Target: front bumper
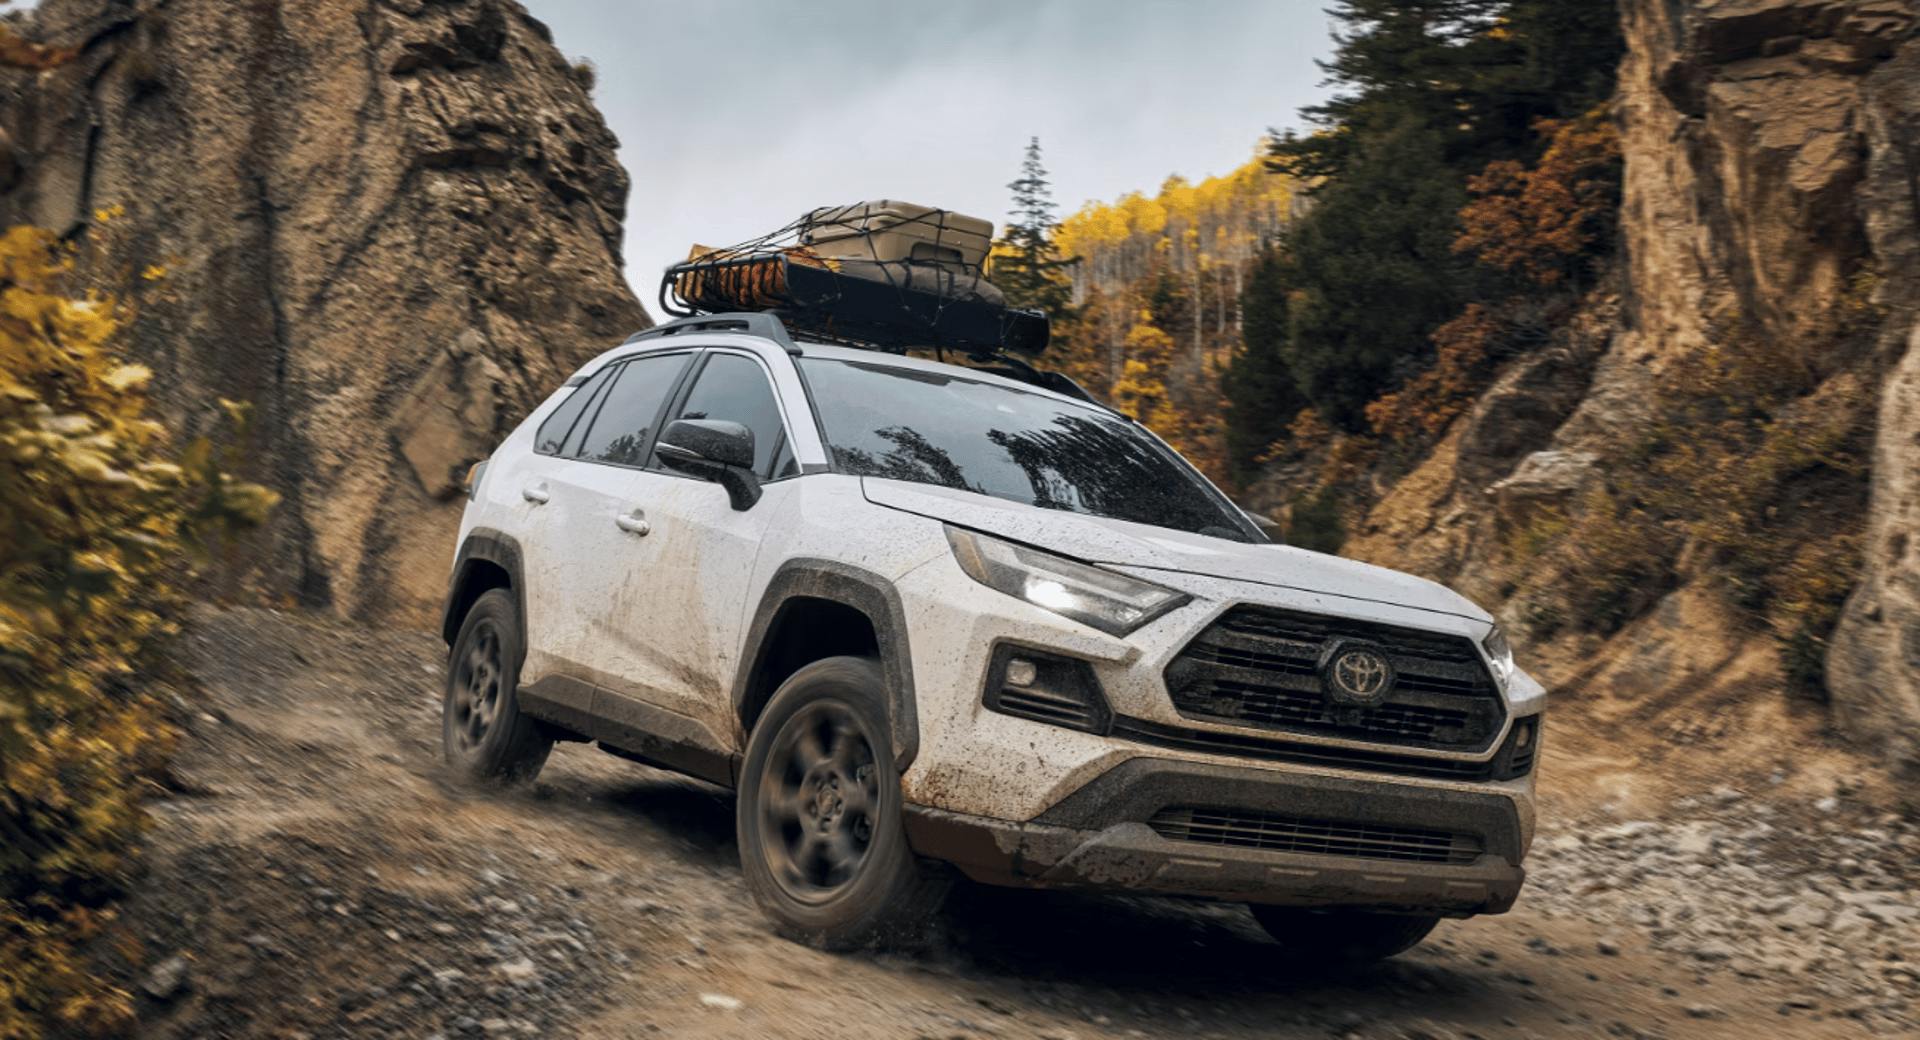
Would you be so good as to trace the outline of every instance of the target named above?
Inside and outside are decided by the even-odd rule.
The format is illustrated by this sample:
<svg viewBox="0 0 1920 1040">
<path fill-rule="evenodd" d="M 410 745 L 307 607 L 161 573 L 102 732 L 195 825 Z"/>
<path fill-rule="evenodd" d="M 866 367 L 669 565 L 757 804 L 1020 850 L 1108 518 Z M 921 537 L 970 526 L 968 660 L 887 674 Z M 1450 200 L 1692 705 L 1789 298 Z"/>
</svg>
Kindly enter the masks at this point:
<svg viewBox="0 0 1920 1040">
<path fill-rule="evenodd" d="M 1512 906 L 1524 881 L 1522 824 L 1512 799 L 1496 794 L 1150 758 L 1133 758 L 1102 774 L 1030 822 L 1011 821 L 909 805 L 906 832 L 916 853 L 952 863 L 975 881 L 1020 887 L 1083 888 L 1194 896 L 1288 906 L 1336 906 L 1463 916 L 1504 912 Z M 1429 862 L 1235 846 L 1165 837 L 1148 823 L 1165 809 L 1195 805 L 1257 813 L 1272 813 L 1381 828 L 1413 828 L 1470 835 L 1480 851 L 1470 862 Z"/>
</svg>

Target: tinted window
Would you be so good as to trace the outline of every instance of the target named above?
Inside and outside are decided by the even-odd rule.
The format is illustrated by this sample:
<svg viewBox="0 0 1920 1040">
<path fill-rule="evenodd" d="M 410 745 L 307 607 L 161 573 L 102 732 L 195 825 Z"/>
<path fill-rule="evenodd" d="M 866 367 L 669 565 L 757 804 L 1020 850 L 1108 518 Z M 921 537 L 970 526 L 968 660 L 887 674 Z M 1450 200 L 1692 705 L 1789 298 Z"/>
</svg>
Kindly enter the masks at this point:
<svg viewBox="0 0 1920 1040">
<path fill-rule="evenodd" d="M 771 479 L 781 479 L 799 474 L 797 461 L 793 454 L 790 439 L 783 435 L 780 440 L 780 444 L 773 458 L 769 475 Z"/>
<path fill-rule="evenodd" d="M 656 424 L 688 355 L 678 354 L 637 359 L 622 366 L 594 416 L 581 448 L 580 457 L 588 460 L 635 466 L 643 464 Z"/>
<path fill-rule="evenodd" d="M 944 486 L 1035 505 L 1245 541 L 1253 540 L 1244 521 L 1191 467 L 1131 423 L 1103 410 L 971 379 L 894 366 L 809 358 L 800 361 L 836 467 L 840 471 Z"/>
<path fill-rule="evenodd" d="M 598 380 L 599 385 L 595 388 L 580 420 L 574 424 L 559 453 L 562 457 L 573 458 L 578 456 L 588 431 L 618 372 L 622 366 L 616 363 L 603 370 L 605 378 Z"/>
<path fill-rule="evenodd" d="M 556 410 L 541 425 L 536 434 L 535 451 L 542 454 L 556 454 L 583 411 L 609 376 L 609 369 L 603 368 L 586 383 L 572 389 Z"/>
<path fill-rule="evenodd" d="M 743 424 L 754 433 L 755 471 L 764 475 L 770 473 L 769 464 L 782 438 L 783 426 L 778 406 L 765 372 L 758 363 L 744 356 L 732 354 L 714 354 L 701 371 L 682 409 L 676 418 L 724 420 Z"/>
</svg>

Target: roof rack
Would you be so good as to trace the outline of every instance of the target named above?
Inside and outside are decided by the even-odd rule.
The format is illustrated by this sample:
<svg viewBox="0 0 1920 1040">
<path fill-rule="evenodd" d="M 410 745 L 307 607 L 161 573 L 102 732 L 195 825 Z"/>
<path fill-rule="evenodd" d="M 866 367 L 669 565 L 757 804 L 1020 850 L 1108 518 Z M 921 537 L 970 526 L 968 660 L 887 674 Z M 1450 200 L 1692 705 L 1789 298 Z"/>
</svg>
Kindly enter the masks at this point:
<svg viewBox="0 0 1920 1040">
<path fill-rule="evenodd" d="M 1039 369 L 1025 359 L 1040 355 L 1050 340 L 1050 324 L 1044 312 L 1008 307 L 1001 291 L 983 278 L 979 262 L 987 247 L 992 225 L 947 211 L 884 201 L 814 211 L 771 233 L 722 250 L 696 246 L 690 259 L 666 268 L 659 288 L 662 311 L 678 318 L 634 335 L 628 342 L 694 331 L 743 333 L 770 340 L 795 356 L 804 353 L 794 334 L 815 341 L 899 354 L 925 349 L 943 361 L 951 351 L 984 371 L 1112 410 L 1066 375 Z"/>
<path fill-rule="evenodd" d="M 665 338 L 689 332 L 732 332 L 770 340 L 793 356 L 804 355 L 804 346 L 793 340 L 780 316 L 772 312 L 730 312 L 681 318 L 634 333 L 623 344 L 630 344 L 647 340 Z M 968 352 L 968 358 L 990 373 L 1107 408 L 1074 380 L 1062 373 L 1039 369 L 1023 359 L 1003 352 L 985 353 Z"/>
<path fill-rule="evenodd" d="M 665 269 L 659 299 L 663 312 L 681 317 L 763 310 L 778 315 L 793 331 L 828 342 L 899 353 L 917 349 L 954 350 L 984 357 L 1010 352 L 1037 356 L 1047 344 L 1051 327 L 1043 312 L 1007 307 L 1003 294 L 982 276 L 978 256 L 985 252 L 985 236 L 962 227 L 973 220 L 947 211 L 881 202 L 812 212 L 777 231 L 722 250 L 696 246 L 690 259 Z M 876 217 L 870 214 L 877 205 L 887 209 Z M 846 217 L 856 209 L 866 216 Z"/>
</svg>

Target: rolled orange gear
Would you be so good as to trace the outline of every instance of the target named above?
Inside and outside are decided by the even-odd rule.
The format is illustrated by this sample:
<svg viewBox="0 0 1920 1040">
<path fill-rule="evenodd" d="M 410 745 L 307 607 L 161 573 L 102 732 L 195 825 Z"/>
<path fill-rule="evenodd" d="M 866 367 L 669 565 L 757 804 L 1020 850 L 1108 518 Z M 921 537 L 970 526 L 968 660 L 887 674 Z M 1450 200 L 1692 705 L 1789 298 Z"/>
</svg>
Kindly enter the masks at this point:
<svg viewBox="0 0 1920 1040">
<path fill-rule="evenodd" d="M 688 263 L 724 260 L 748 260 L 725 268 L 685 271 L 676 277 L 675 290 L 686 301 L 704 310 L 761 309 L 776 307 L 786 300 L 785 266 L 778 261 L 783 256 L 791 262 L 822 268 L 832 268 L 831 264 L 807 248 L 795 246 L 764 254 L 733 257 L 725 250 L 694 244 L 688 255 Z"/>
</svg>

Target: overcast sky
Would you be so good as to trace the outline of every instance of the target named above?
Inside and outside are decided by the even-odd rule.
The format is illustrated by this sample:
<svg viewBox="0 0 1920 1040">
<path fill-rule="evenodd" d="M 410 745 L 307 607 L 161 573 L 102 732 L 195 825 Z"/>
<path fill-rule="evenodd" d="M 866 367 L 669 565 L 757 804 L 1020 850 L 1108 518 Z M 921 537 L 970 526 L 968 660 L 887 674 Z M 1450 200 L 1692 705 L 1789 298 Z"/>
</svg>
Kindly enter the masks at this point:
<svg viewBox="0 0 1920 1040">
<path fill-rule="evenodd" d="M 592 59 L 599 71 L 596 101 L 623 145 L 619 156 L 633 179 L 626 247 L 629 279 L 654 312 L 659 272 L 694 244 L 727 245 L 777 228 L 814 206 L 891 197 L 956 210 L 1003 223 L 1023 147 L 1030 136 L 1040 137 L 1063 216 L 1086 200 L 1153 188 L 1176 171 L 1195 180 L 1232 169 L 1250 156 L 1266 128 L 1295 126 L 1297 110 L 1324 94 L 1314 61 L 1331 50 L 1321 0 L 523 0 L 550 27 L 565 54 Z"/>
</svg>

